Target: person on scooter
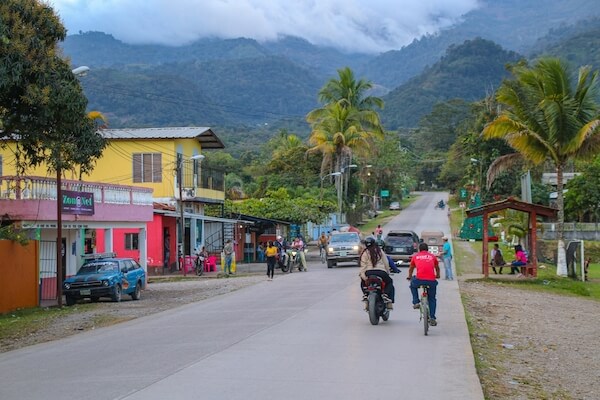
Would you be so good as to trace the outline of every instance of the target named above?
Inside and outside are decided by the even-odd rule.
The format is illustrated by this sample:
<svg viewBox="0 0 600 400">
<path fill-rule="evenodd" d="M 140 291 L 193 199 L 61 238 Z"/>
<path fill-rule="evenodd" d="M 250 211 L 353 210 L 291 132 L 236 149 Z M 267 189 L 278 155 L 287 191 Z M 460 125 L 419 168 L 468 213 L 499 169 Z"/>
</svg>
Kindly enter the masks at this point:
<svg viewBox="0 0 600 400">
<path fill-rule="evenodd" d="M 367 300 L 366 284 L 367 276 L 374 275 L 381 277 L 384 281 L 385 285 L 383 297 L 388 309 L 392 309 L 394 300 L 394 290 L 393 281 L 389 274 L 390 270 L 389 262 L 387 256 L 377 244 L 375 238 L 371 237 L 365 238 L 365 248 L 362 252 L 360 258 L 360 268 L 359 275 L 361 279 L 361 289 L 363 292 L 363 301 Z"/>
<path fill-rule="evenodd" d="M 302 268 L 305 271 L 307 271 L 305 254 L 304 251 L 305 246 L 301 236 L 297 236 L 292 243 L 291 248 L 296 250 L 301 262 Z"/>
<path fill-rule="evenodd" d="M 419 243 L 419 253 L 413 255 L 410 264 L 407 278 L 410 282 L 410 288 L 412 295 L 412 303 L 414 309 L 419 309 L 419 302 L 418 287 L 421 285 L 428 285 L 428 294 L 430 309 L 430 325 L 434 326 L 437 325 L 436 318 L 436 295 L 437 281 L 440 277 L 440 272 L 439 263 L 437 257 L 428 251 L 428 245 L 425 243 Z M 413 277 L 413 272 L 416 268 L 416 273 Z"/>
<path fill-rule="evenodd" d="M 286 252 L 289 246 L 288 245 L 287 241 L 280 235 L 278 235 L 274 244 L 277 247 L 280 259 L 281 264 L 286 265 L 287 263 L 287 254 Z"/>
</svg>

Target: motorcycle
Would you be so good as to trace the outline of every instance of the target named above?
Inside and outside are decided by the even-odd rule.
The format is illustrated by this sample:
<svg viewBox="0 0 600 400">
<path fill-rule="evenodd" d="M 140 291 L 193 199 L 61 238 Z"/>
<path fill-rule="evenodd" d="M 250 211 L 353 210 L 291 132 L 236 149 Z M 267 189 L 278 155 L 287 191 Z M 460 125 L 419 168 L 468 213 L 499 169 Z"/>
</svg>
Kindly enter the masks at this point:
<svg viewBox="0 0 600 400">
<path fill-rule="evenodd" d="M 196 275 L 199 276 L 203 275 L 205 268 L 205 263 L 206 259 L 205 256 L 198 254 L 195 260 L 195 265 L 194 267 Z"/>
<path fill-rule="evenodd" d="M 288 257 L 285 251 L 281 251 L 277 253 L 276 260 L 276 267 L 281 269 L 282 272 L 287 272 L 290 266 L 289 262 L 287 261 Z"/>
<path fill-rule="evenodd" d="M 380 276 L 374 275 L 367 276 L 366 284 L 367 298 L 366 311 L 368 311 L 370 321 L 372 325 L 378 325 L 380 316 L 383 321 L 387 321 L 389 319 L 390 311 L 387 307 L 383 297 L 385 286 L 385 282 Z"/>
<path fill-rule="evenodd" d="M 289 272 L 292 273 L 296 268 L 300 272 L 304 271 L 304 268 L 301 261 L 300 251 L 302 251 L 303 250 L 292 249 L 289 254 L 288 261 Z"/>
</svg>

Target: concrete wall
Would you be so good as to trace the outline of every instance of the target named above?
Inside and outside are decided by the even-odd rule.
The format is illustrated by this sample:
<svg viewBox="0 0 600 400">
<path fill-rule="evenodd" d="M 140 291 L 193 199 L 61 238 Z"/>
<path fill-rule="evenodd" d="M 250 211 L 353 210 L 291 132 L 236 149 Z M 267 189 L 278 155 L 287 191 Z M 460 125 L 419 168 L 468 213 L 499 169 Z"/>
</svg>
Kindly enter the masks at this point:
<svg viewBox="0 0 600 400">
<path fill-rule="evenodd" d="M 21 308 L 28 308 L 37 307 L 39 303 L 38 283 L 39 277 L 39 245 L 37 241 L 30 241 L 27 245 L 23 246 L 15 242 L 7 240 L 0 240 L 0 313 L 6 313 Z"/>
</svg>

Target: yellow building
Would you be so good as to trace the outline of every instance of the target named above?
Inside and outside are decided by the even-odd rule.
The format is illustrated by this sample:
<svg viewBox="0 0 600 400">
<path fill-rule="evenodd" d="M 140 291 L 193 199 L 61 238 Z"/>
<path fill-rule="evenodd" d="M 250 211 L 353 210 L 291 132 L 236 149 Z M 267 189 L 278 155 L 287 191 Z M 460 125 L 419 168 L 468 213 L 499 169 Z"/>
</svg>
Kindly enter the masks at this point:
<svg viewBox="0 0 600 400">
<path fill-rule="evenodd" d="M 178 254 L 191 255 L 195 249 L 205 245 L 210 252 L 218 252 L 227 238 L 232 238 L 236 220 L 205 216 L 205 207 L 210 204 L 223 205 L 225 196 L 224 185 L 224 171 L 202 168 L 203 151 L 224 148 L 223 144 L 211 129 L 206 127 L 169 127 L 165 128 L 107 129 L 101 131 L 108 143 L 92 172 L 80 178 L 77 170 L 63 172 L 62 190 L 95 191 L 96 216 L 64 216 L 62 225 L 65 244 L 75 243 L 72 261 L 66 260 L 68 276 L 76 271 L 79 255 L 87 249 L 87 243 L 93 241 L 94 251 L 116 251 L 120 255 L 138 258 L 142 264 L 155 268 L 162 267 L 174 268 L 178 266 Z M 7 147 L 0 150 L 0 176 L 4 176 L 0 183 L 0 204 L 11 205 L 11 219 L 23 221 L 23 227 L 43 229 L 39 237 L 49 241 L 56 236 L 56 177 L 49 173 L 44 165 L 26 171 L 25 176 L 15 176 L 14 144 L 8 143 Z M 140 223 L 149 217 L 138 218 L 135 225 L 127 224 L 128 214 L 112 213 L 112 220 L 100 214 L 108 208 L 102 205 L 110 202 L 113 207 L 128 202 L 132 205 L 141 204 L 154 206 L 153 219 L 140 231 Z M 40 207 L 33 204 L 36 199 L 46 212 L 40 213 Z M 31 210 L 28 215 L 21 210 Z"/>
</svg>

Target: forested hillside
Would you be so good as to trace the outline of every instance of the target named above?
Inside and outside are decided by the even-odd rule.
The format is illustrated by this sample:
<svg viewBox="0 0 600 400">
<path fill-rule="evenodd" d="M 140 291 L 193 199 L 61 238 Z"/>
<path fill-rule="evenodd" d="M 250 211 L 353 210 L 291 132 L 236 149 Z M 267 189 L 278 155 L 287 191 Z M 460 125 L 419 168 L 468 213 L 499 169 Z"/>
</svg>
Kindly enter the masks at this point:
<svg viewBox="0 0 600 400">
<path fill-rule="evenodd" d="M 217 126 L 226 132 L 226 141 L 234 144 L 251 137 L 260 141 L 283 128 L 306 137 L 309 128 L 303 117 L 317 105 L 318 91 L 328 79 L 334 77 L 337 69 L 350 65 L 358 79 L 365 77 L 374 83 L 374 95 L 383 96 L 387 103 L 381 117 L 386 128 L 415 127 L 422 116 L 430 112 L 436 103 L 455 98 L 471 101 L 492 93 L 506 73 L 505 64 L 520 57 L 504 49 L 529 49 L 524 55 L 531 57 L 541 54 L 556 55 L 571 61 L 574 66 L 600 63 L 600 18 L 593 18 L 580 23 L 568 23 L 598 12 L 594 6 L 596 0 L 548 1 L 532 0 L 522 4 L 516 0 L 493 2 L 486 0 L 480 8 L 467 14 L 462 22 L 437 34 L 423 37 L 400 50 L 379 55 L 347 54 L 331 48 L 321 48 L 299 38 L 284 37 L 274 42 L 260 43 L 251 39 L 202 39 L 185 46 L 135 45 L 127 44 L 101 32 L 92 32 L 69 36 L 63 45 L 64 53 L 71 58 L 74 66 L 87 65 L 93 70 L 82 81 L 92 109 L 99 110 L 107 115 L 111 128 L 126 127 L 182 125 Z M 247 136 L 238 138 L 239 131 Z"/>
<path fill-rule="evenodd" d="M 504 77 L 508 75 L 505 67 L 507 63 L 517 61 L 521 56 L 514 52 L 504 50 L 498 45 L 485 39 L 475 39 L 460 45 L 452 45 L 441 60 L 418 76 L 393 91 L 384 97 L 386 106 L 382 113 L 382 120 L 387 129 L 394 129 L 416 126 L 420 118 L 430 112 L 435 104 L 444 101 L 457 98 L 469 101 L 474 101 L 493 93 Z"/>
<path fill-rule="evenodd" d="M 571 26 L 563 26 L 560 28 L 554 29 L 546 36 L 540 39 L 532 50 L 531 59 L 546 54 L 557 56 L 567 61 L 574 67 L 578 67 L 582 65 L 590 65 L 595 69 L 600 69 L 600 18 L 593 18 Z"/>
<path fill-rule="evenodd" d="M 154 67 L 100 68 L 89 74 L 82 82 L 90 101 L 90 109 L 102 110 L 107 115 L 111 127 L 166 126 L 198 125 L 202 126 L 225 125 L 262 124 L 272 121 L 294 117 L 300 118 L 317 105 L 317 93 L 322 83 L 320 79 L 285 58 L 272 56 L 253 59 L 223 60 L 209 62 L 166 64 Z"/>
<path fill-rule="evenodd" d="M 528 54 L 538 38 L 547 34 L 549 30 L 556 29 L 561 25 L 565 26 L 595 15 L 600 15 L 597 0 L 572 0 L 568 1 L 556 0 L 506 0 L 500 1 L 482 0 L 479 8 L 466 14 L 462 22 L 442 31 L 437 34 L 424 36 L 401 49 L 389 51 L 370 61 L 358 72 L 369 79 L 386 87 L 392 89 L 402 84 L 439 60 L 449 46 L 479 37 L 493 41 L 508 50 L 516 51 L 521 54 Z"/>
</svg>

